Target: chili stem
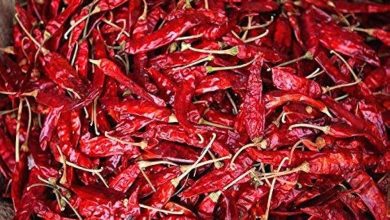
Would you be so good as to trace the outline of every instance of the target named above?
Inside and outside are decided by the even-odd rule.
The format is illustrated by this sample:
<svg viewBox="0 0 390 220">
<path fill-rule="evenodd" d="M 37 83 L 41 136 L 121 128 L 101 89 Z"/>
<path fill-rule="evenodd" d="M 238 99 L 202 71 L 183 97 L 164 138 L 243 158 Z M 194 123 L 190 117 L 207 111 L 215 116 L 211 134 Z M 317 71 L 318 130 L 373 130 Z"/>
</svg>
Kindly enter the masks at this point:
<svg viewBox="0 0 390 220">
<path fill-rule="evenodd" d="M 172 184 L 175 186 L 177 186 L 181 180 L 182 179 L 192 171 L 203 158 L 211 147 L 216 138 L 216 134 L 214 132 L 210 141 L 206 147 L 204 149 L 201 154 L 198 158 L 196 162 L 189 167 L 189 169 L 188 169 L 178 177 L 176 179 L 172 180 Z"/>
<path fill-rule="evenodd" d="M 323 90 L 322 93 L 324 94 L 333 90 L 341 88 L 353 86 L 358 84 L 363 80 L 359 79 L 357 81 L 350 83 L 341 84 L 330 87 L 323 87 L 322 90 Z"/>
<path fill-rule="evenodd" d="M 236 159 L 241 153 L 242 152 L 247 149 L 253 147 L 259 147 L 263 149 L 265 149 L 266 145 L 266 141 L 264 139 L 262 142 L 258 143 L 250 143 L 241 147 L 234 155 L 230 163 L 230 167 L 233 168 L 234 168 L 234 163 Z"/>
<path fill-rule="evenodd" d="M 185 8 L 189 9 L 192 8 L 191 4 L 191 0 L 185 0 Z"/>
<path fill-rule="evenodd" d="M 275 177 L 272 181 L 268 197 L 267 204 L 266 213 L 265 211 L 264 218 L 266 220 L 268 220 L 269 213 L 271 202 L 272 197 L 274 188 L 275 187 L 276 179 Z M 279 165 L 277 171 L 278 172 L 279 172 L 283 165 L 286 160 L 289 160 L 289 158 L 283 158 L 283 159 Z"/>
<path fill-rule="evenodd" d="M 247 27 L 248 29 L 252 26 L 251 25 L 253 19 L 253 16 L 248 16 L 248 20 Z M 241 40 L 245 42 L 246 37 L 247 39 L 248 30 L 246 30 L 245 31 L 242 37 L 241 36 Z"/>
<path fill-rule="evenodd" d="M 319 130 L 325 133 L 325 134 L 329 133 L 329 131 L 330 127 L 328 126 L 319 126 L 310 124 L 306 124 L 302 123 L 300 124 L 296 124 L 292 125 L 287 129 L 292 130 L 294 128 L 300 128 L 298 127 L 305 128 L 311 128 Z"/>
<path fill-rule="evenodd" d="M 204 138 L 201 134 L 197 134 L 197 135 L 199 138 L 200 139 L 199 144 L 203 144 L 204 142 Z"/>
<path fill-rule="evenodd" d="M 4 52 L 3 53 L 15 55 L 15 50 L 13 46 L 9 46 L 5 47 L 0 47 L 0 52 Z"/>
<path fill-rule="evenodd" d="M 218 192 L 213 192 L 208 195 L 209 198 L 215 203 L 217 203 L 219 198 L 222 193 L 221 191 L 216 191 Z"/>
<path fill-rule="evenodd" d="M 148 6 L 146 0 L 143 0 L 143 2 L 144 6 L 142 15 L 138 18 L 141 20 L 145 20 L 147 16 Z"/>
<path fill-rule="evenodd" d="M 120 143 L 122 144 L 126 144 L 140 147 L 141 149 L 145 149 L 147 147 L 147 143 L 146 141 L 136 142 L 130 142 L 122 140 L 118 138 L 112 136 L 107 133 L 110 133 L 106 131 L 104 134 L 107 138 Z"/>
<path fill-rule="evenodd" d="M 226 91 L 226 94 L 232 106 L 232 113 L 235 115 L 239 114 L 238 113 L 238 109 L 229 91 Z"/>
<path fill-rule="evenodd" d="M 224 191 L 226 190 L 235 184 L 249 174 L 255 170 L 256 169 L 252 168 L 251 169 L 242 174 L 227 185 L 221 190 Z"/>
<path fill-rule="evenodd" d="M 270 20 L 267 21 L 263 24 L 256 25 L 249 27 L 245 27 L 241 28 L 245 31 L 247 30 L 251 30 L 255 29 L 262 28 L 269 26 L 274 20 L 274 16 L 271 16 Z"/>
<path fill-rule="evenodd" d="M 267 29 L 266 28 L 265 32 L 264 32 L 261 34 L 255 37 L 254 37 L 244 40 L 244 43 L 250 43 L 254 41 L 258 40 L 266 36 L 267 34 L 268 36 L 269 30 Z"/>
<path fill-rule="evenodd" d="M 193 63 L 188 64 L 180 67 L 174 68 L 177 70 L 188 68 L 204 62 L 210 61 L 214 59 L 214 56 L 210 55 L 206 56 L 208 57 L 203 58 L 193 62 Z"/>
<path fill-rule="evenodd" d="M 59 146 L 57 145 L 56 145 L 58 152 L 59 150 L 60 157 L 60 161 L 63 165 L 63 174 L 60 180 L 61 185 L 62 184 L 66 183 L 67 176 L 65 175 L 67 175 L 66 160 L 66 159 L 61 150 Z"/>
<path fill-rule="evenodd" d="M 41 47 L 41 45 L 28 31 L 21 21 L 20 21 L 18 13 L 16 13 L 15 16 L 14 16 L 17 22 L 22 29 L 25 33 L 35 45 L 39 48 Z"/>
<path fill-rule="evenodd" d="M 72 56 L 70 64 L 73 66 L 74 66 L 78 52 L 79 48 L 79 44 L 77 41 L 75 44 L 74 53 L 73 51 L 73 56 Z"/>
<path fill-rule="evenodd" d="M 316 77 L 320 75 L 325 72 L 325 70 L 319 71 L 322 69 L 318 68 L 317 69 L 307 76 L 306 77 L 307 79 L 311 79 Z"/>
<path fill-rule="evenodd" d="M 168 119 L 168 123 L 177 123 L 178 122 L 177 117 L 173 114 L 171 114 Z"/>
<path fill-rule="evenodd" d="M 201 118 L 197 124 L 210 126 L 223 129 L 234 130 L 234 128 L 227 126 L 222 125 L 217 123 L 215 123 L 208 121 L 203 118 Z"/>
<path fill-rule="evenodd" d="M 153 211 L 160 212 L 165 214 L 174 215 L 181 215 L 185 213 L 182 211 L 174 211 L 166 210 L 158 208 L 157 208 L 150 206 L 142 204 L 139 204 L 140 207 L 146 209 L 152 210 Z"/>
<path fill-rule="evenodd" d="M 215 161 L 214 163 L 215 168 L 218 169 L 222 167 L 223 165 L 223 164 L 217 161 L 216 160 L 215 162 L 216 158 L 214 154 L 209 150 L 208 153 L 210 155 L 211 159 Z"/>
<path fill-rule="evenodd" d="M 295 150 L 298 146 L 300 144 L 303 142 L 303 139 L 301 139 L 295 143 L 291 149 L 289 156 L 289 163 L 287 164 L 291 165 L 292 160 L 293 156 L 293 154 Z"/>
<path fill-rule="evenodd" d="M 101 10 L 97 5 L 92 12 L 85 16 L 81 18 L 72 24 L 72 23 L 71 21 L 71 26 L 64 34 L 64 39 L 67 40 L 68 40 L 70 32 L 77 26 L 90 17 L 100 12 Z"/>
<path fill-rule="evenodd" d="M 342 100 L 350 96 L 348 95 L 350 94 L 346 94 L 344 95 L 343 95 L 339 97 L 334 98 L 335 102 L 336 100 L 337 102 Z"/>
<path fill-rule="evenodd" d="M 330 51 L 331 54 L 335 54 L 346 66 L 351 73 L 355 81 L 359 81 L 359 80 L 361 81 L 357 75 L 354 71 L 349 64 L 340 54 L 333 50 Z"/>
<path fill-rule="evenodd" d="M 204 53 L 214 54 L 225 55 L 229 55 L 234 56 L 238 54 L 238 47 L 236 46 L 233 47 L 228 49 L 222 50 L 216 50 L 200 49 L 192 47 L 191 45 L 184 42 L 181 45 L 182 50 L 186 50 L 187 49 L 191 50 L 195 52 Z"/>
<path fill-rule="evenodd" d="M 26 104 L 28 111 L 28 118 L 27 129 L 26 134 L 25 141 L 22 145 L 22 151 L 27 152 L 28 150 L 28 144 L 30 133 L 32 121 L 32 114 L 31 107 L 30 103 L 27 98 L 24 98 L 24 100 L 26 103 Z"/>
<path fill-rule="evenodd" d="M 139 161 L 137 162 L 139 167 L 143 169 L 151 166 L 160 165 L 167 165 L 178 166 L 177 164 L 169 161 L 160 160 L 162 161 Z"/>
<path fill-rule="evenodd" d="M 312 60 L 313 58 L 313 54 L 312 56 L 311 52 L 307 51 L 304 55 L 301 56 L 291 60 L 285 62 L 277 65 L 274 67 L 280 67 L 288 65 L 299 61 L 307 59 Z M 267 71 L 271 71 L 271 68 L 268 68 Z"/>
<path fill-rule="evenodd" d="M 93 102 L 92 120 L 94 127 L 95 134 L 98 136 L 100 135 L 100 133 L 98 129 L 97 118 L 97 104 L 98 96 Z"/>
<path fill-rule="evenodd" d="M 282 112 L 281 117 L 281 121 L 283 124 L 286 123 L 286 117 L 287 115 L 293 113 L 291 112 Z"/>
<path fill-rule="evenodd" d="M 156 189 L 149 178 L 146 174 L 143 169 L 140 169 L 140 171 L 151 188 L 154 192 L 158 191 Z"/>
<path fill-rule="evenodd" d="M 175 41 L 179 41 L 188 40 L 195 39 L 199 38 L 203 36 L 203 32 L 202 34 L 193 35 L 180 37 L 176 38 Z"/>
<path fill-rule="evenodd" d="M 79 213 L 78 212 L 76 208 L 72 205 L 68 199 L 62 196 L 61 197 L 61 198 L 72 210 L 75 214 L 79 220 L 82 220 L 83 219 Z"/>
<path fill-rule="evenodd" d="M 19 141 L 20 133 L 21 120 L 23 105 L 23 100 L 22 98 L 19 102 L 18 112 L 17 117 L 16 131 L 15 142 L 15 162 L 19 162 L 20 158 L 20 139 Z"/>
<path fill-rule="evenodd" d="M 191 169 L 194 169 L 210 164 L 221 161 L 226 160 L 231 158 L 231 155 L 227 156 L 226 156 L 219 158 L 217 158 L 215 159 L 202 162 L 198 163 L 194 168 Z M 184 172 L 191 168 L 192 165 L 185 165 L 181 166 L 181 171 Z"/>
<path fill-rule="evenodd" d="M 80 170 L 92 173 L 93 174 L 98 176 L 98 177 L 108 189 L 109 187 L 107 183 L 103 177 L 103 176 L 99 173 L 103 171 L 103 167 L 102 167 L 99 169 L 98 170 L 86 168 L 84 167 L 82 167 L 69 161 L 66 161 L 66 165 L 67 165 Z"/>
<path fill-rule="evenodd" d="M 370 35 L 374 34 L 373 33 L 373 29 L 367 29 L 355 27 L 350 28 L 354 31 L 358 31 L 366 33 Z"/>
<path fill-rule="evenodd" d="M 11 113 L 12 113 L 18 110 L 18 108 L 16 108 L 8 110 L 0 111 L 0 117 L 1 115 L 5 115 Z"/>
<path fill-rule="evenodd" d="M 204 0 L 205 8 L 205 9 L 209 9 L 209 5 L 208 0 Z"/>
<path fill-rule="evenodd" d="M 210 73 L 217 71 L 232 70 L 246 67 L 252 64 L 255 60 L 256 59 L 252 59 L 252 60 L 246 63 L 240 65 L 230 66 L 217 67 L 207 66 L 206 67 L 207 72 Z"/>
</svg>

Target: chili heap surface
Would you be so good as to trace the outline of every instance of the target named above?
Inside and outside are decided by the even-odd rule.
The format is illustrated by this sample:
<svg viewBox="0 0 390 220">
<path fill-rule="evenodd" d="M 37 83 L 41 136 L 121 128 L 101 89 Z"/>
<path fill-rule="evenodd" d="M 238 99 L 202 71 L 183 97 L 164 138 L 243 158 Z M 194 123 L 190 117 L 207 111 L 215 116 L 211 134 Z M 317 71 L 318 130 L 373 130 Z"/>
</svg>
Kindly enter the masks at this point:
<svg viewBox="0 0 390 220">
<path fill-rule="evenodd" d="M 13 45 L 1 49 L 0 78 L 0 172 L 6 184 L 0 185 L 1 199 L 12 201 L 17 219 L 206 219 L 390 219 L 390 154 L 388 137 L 390 121 L 390 4 L 366 1 L 322 0 L 276 1 L 214 0 L 29 0 L 24 4 L 16 5 L 13 30 Z"/>
</svg>

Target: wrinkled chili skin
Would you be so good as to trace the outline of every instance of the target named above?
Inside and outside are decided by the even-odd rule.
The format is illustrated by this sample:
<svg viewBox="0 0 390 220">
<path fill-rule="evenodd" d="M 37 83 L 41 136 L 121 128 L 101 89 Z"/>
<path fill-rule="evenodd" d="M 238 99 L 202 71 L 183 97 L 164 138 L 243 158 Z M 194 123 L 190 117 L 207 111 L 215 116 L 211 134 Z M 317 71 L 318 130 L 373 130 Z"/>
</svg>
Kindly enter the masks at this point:
<svg viewBox="0 0 390 220">
<path fill-rule="evenodd" d="M 390 102 L 389 13 L 390 4 L 385 1 L 271 0 L 260 1 L 224 0 L 180 1 L 158 0 L 29 0 L 16 6 L 12 32 L 13 42 L 0 48 L 0 180 L 0 201 L 12 201 L 16 219 L 298 219 L 389 219 L 390 152 L 389 148 Z"/>
</svg>

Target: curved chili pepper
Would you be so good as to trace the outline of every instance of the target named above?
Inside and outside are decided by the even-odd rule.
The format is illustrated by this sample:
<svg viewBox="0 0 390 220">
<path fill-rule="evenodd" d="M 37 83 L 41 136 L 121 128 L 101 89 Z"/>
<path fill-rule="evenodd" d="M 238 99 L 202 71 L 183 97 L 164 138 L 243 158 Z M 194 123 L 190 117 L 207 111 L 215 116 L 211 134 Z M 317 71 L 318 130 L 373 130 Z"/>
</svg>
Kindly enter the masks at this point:
<svg viewBox="0 0 390 220">
<path fill-rule="evenodd" d="M 344 211 L 341 202 L 332 202 L 334 203 L 330 203 L 320 206 L 313 206 L 301 209 L 304 213 L 308 214 L 313 218 L 317 217 L 318 218 L 326 216 L 328 218 L 343 219 L 347 219 L 348 215 L 346 211 Z"/>
<path fill-rule="evenodd" d="M 229 72 L 220 71 L 215 74 L 207 76 L 204 79 L 198 83 L 195 92 L 198 95 L 209 92 L 212 92 L 218 90 L 222 90 L 226 89 L 231 88 L 236 91 L 243 90 L 245 89 L 245 80 L 246 78 L 233 73 Z"/>
<path fill-rule="evenodd" d="M 0 182 L 5 182 L 0 200 L 10 198 L 14 203 L 15 219 L 45 218 L 50 219 L 194 219 L 317 218 L 349 219 L 354 218 L 387 219 L 385 193 L 389 181 L 390 157 L 388 134 L 390 100 L 386 95 L 390 90 L 387 82 L 390 60 L 387 56 L 388 43 L 387 4 L 364 2 L 319 0 L 285 1 L 235 1 L 101 0 L 62 0 L 43 1 L 27 0 L 26 4 L 17 5 L 12 46 L 0 48 L 0 113 L 0 154 Z M 6 190 L 7 181 L 12 188 Z"/>
<path fill-rule="evenodd" d="M 302 37 L 301 29 L 297 16 L 298 11 L 294 6 L 292 2 L 288 1 L 284 4 L 284 8 L 287 12 L 288 19 L 291 27 L 293 30 L 295 38 L 298 42 L 301 47 L 305 46 L 304 45 Z"/>
<path fill-rule="evenodd" d="M 384 43 L 385 45 L 390 46 L 390 32 L 380 29 L 372 28 L 368 29 L 354 28 L 354 30 L 356 30 L 367 33 L 369 35 L 378 39 Z"/>
<path fill-rule="evenodd" d="M 341 73 L 340 70 L 335 67 L 332 62 L 326 55 L 323 51 L 320 51 L 315 58 L 315 59 L 318 63 L 325 71 L 332 80 L 337 83 L 341 83 L 340 84 L 348 82 L 350 80 L 349 77 Z"/>
<path fill-rule="evenodd" d="M 292 31 L 287 19 L 283 18 L 284 17 L 279 17 L 275 22 L 275 31 L 273 37 L 274 46 L 280 51 L 284 53 L 285 53 L 291 48 L 292 42 L 292 38 L 291 33 Z"/>
<path fill-rule="evenodd" d="M 276 91 L 275 92 L 266 94 L 265 97 L 265 106 L 267 110 L 267 116 L 271 110 L 272 111 L 279 106 L 291 101 L 296 102 L 302 102 L 306 104 L 316 108 L 325 114 L 329 116 L 331 116 L 327 107 L 325 104 L 317 100 L 315 100 L 307 96 L 295 93 L 287 93 Z"/>
<path fill-rule="evenodd" d="M 127 77 L 125 75 L 116 64 L 106 58 L 101 59 L 93 62 L 107 75 L 122 83 L 136 94 L 143 98 L 147 100 L 155 103 L 160 106 L 165 106 L 165 105 L 164 101 L 150 94 L 145 91 L 138 85 L 130 79 Z"/>
<path fill-rule="evenodd" d="M 272 1 L 266 1 L 259 3 L 261 2 L 251 1 L 243 1 L 243 3 L 240 8 L 240 11 L 244 13 L 254 12 L 258 13 L 263 12 L 270 12 L 278 9 L 279 7 L 280 6 L 276 3 Z"/>
<path fill-rule="evenodd" d="M 366 206 L 365 205 L 359 197 L 351 193 L 347 192 L 342 192 L 337 196 L 339 197 L 341 202 L 346 205 L 349 209 L 354 215 L 355 218 L 363 218 L 365 212 L 368 211 Z"/>
<path fill-rule="evenodd" d="M 191 108 L 192 102 L 192 97 L 194 96 L 195 92 L 195 81 L 194 76 L 190 76 L 186 77 L 182 84 L 180 89 L 178 88 L 177 87 L 174 99 L 174 108 L 175 114 L 180 125 L 184 128 L 190 133 L 194 131 L 195 127 L 191 124 L 187 118 L 187 113 L 190 108 Z"/>
<path fill-rule="evenodd" d="M 86 84 L 82 80 L 82 79 L 78 77 L 76 72 L 70 65 L 67 60 L 57 53 L 53 52 L 49 52 L 40 58 L 41 64 L 43 67 L 45 74 L 58 85 L 62 88 L 71 92 L 75 92 L 77 97 L 86 97 L 87 91 Z M 56 63 L 56 66 L 51 64 Z"/>
<path fill-rule="evenodd" d="M 386 68 L 378 68 L 370 72 L 364 80 L 364 82 L 371 91 L 374 91 L 379 88 L 383 87 L 386 82 L 387 73 L 385 69 Z"/>
<path fill-rule="evenodd" d="M 60 14 L 53 19 L 48 22 L 46 26 L 45 33 L 45 39 L 47 39 L 55 35 L 56 35 L 57 32 L 61 30 L 61 28 L 69 17 L 76 11 L 78 7 L 82 5 L 83 1 L 84 0 L 72 0 L 68 5 L 68 7 Z"/>
<path fill-rule="evenodd" d="M 263 101 L 262 95 L 263 91 L 261 75 L 260 74 L 263 63 L 263 59 L 259 56 L 249 68 L 250 75 L 248 79 L 247 89 L 247 93 L 246 95 L 238 117 L 240 118 L 238 123 L 243 123 L 247 133 L 251 140 L 255 142 L 260 140 L 264 136 L 265 118 L 265 105 Z M 236 126 L 240 126 L 239 124 Z"/>
<path fill-rule="evenodd" d="M 136 54 L 142 52 L 146 52 L 160 47 L 168 44 L 184 33 L 191 28 L 196 26 L 200 24 L 203 18 L 195 17 L 188 15 L 190 16 L 185 16 L 168 23 L 158 30 L 148 35 L 141 39 L 135 39 L 129 43 L 126 44 L 126 52 L 132 54 Z M 166 35 L 167 32 L 173 33 L 170 35 Z"/>
<path fill-rule="evenodd" d="M 215 193 L 211 193 L 206 197 L 205 197 L 199 205 L 198 208 L 198 215 L 202 218 L 212 218 L 213 216 L 214 210 L 218 202 L 220 195 L 219 191 Z"/>
<path fill-rule="evenodd" d="M 246 172 L 241 168 L 233 170 L 229 169 L 228 166 L 222 169 L 213 170 L 213 171 L 208 173 L 204 176 L 199 179 L 190 187 L 184 191 L 183 191 L 182 195 L 184 198 L 188 198 L 193 196 L 210 192 L 213 192 L 221 189 L 228 184 L 234 180 L 243 173 Z"/>
<path fill-rule="evenodd" d="M 319 97 L 322 93 L 322 89 L 320 85 L 315 82 L 311 80 L 294 75 L 295 72 L 294 69 L 287 67 L 276 67 L 272 68 L 272 77 L 273 83 L 278 89 L 286 91 L 297 92 L 314 98 Z"/>
<path fill-rule="evenodd" d="M 120 191 L 124 193 L 130 188 L 135 180 L 138 176 L 140 172 L 140 170 L 138 164 L 133 164 L 135 165 L 131 165 L 117 175 L 109 181 L 109 184 L 110 188 L 117 190 L 115 191 Z"/>
<path fill-rule="evenodd" d="M 80 144 L 80 151 L 89 156 L 92 157 L 98 158 L 99 157 L 107 157 L 115 155 L 120 155 L 125 154 L 130 155 L 133 157 L 137 157 L 139 154 L 138 148 L 130 144 L 127 144 L 112 140 L 102 136 L 100 136 L 87 140 L 81 141 Z M 131 138 L 126 138 L 127 143 L 128 142 L 132 142 Z"/>
<path fill-rule="evenodd" d="M 386 219 L 386 205 L 384 197 L 382 193 L 380 192 L 372 178 L 364 171 L 359 171 L 346 175 L 348 183 L 355 191 L 369 209 L 373 216 L 377 219 Z"/>
<path fill-rule="evenodd" d="M 122 102 L 114 100 L 108 100 L 104 101 L 103 106 L 113 117 L 113 118 L 124 119 L 130 115 L 134 115 L 143 117 L 164 122 L 170 122 L 171 110 L 157 106 L 153 103 L 147 101 L 141 100 L 127 100 Z"/>
<path fill-rule="evenodd" d="M 196 158 L 197 153 L 196 151 L 183 145 L 171 142 L 161 142 L 156 146 L 152 148 L 148 149 L 145 149 L 144 153 L 142 154 L 142 158 L 145 160 L 165 159 L 178 163 L 193 163 L 196 161 L 197 157 Z"/>
<path fill-rule="evenodd" d="M 334 50 L 348 56 L 351 56 L 364 61 L 372 65 L 379 66 L 379 58 L 376 56 L 375 51 L 366 45 L 364 43 L 360 37 L 354 33 L 349 32 L 340 28 L 336 25 L 332 24 L 320 25 L 320 42 L 326 47 L 331 50 Z"/>
<path fill-rule="evenodd" d="M 89 48 L 88 42 L 85 40 L 83 40 L 83 41 L 79 43 L 79 47 L 77 57 L 75 61 L 75 67 L 78 73 L 81 77 L 82 79 L 86 79 L 88 78 L 89 68 L 89 59 L 88 61 L 90 51 Z"/>
</svg>

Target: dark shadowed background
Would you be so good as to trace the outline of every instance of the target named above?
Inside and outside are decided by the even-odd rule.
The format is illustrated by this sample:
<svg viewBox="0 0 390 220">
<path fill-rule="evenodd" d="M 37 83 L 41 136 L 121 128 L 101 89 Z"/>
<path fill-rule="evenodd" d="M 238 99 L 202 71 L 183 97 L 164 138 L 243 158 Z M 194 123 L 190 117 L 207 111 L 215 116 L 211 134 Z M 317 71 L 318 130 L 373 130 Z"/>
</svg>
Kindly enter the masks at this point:
<svg viewBox="0 0 390 220">
<path fill-rule="evenodd" d="M 14 11 L 14 0 L 0 0 L 0 47 L 8 46 L 10 42 L 11 38 L 11 29 Z M 0 194 L 0 220 L 7 220 L 12 219 L 13 213 L 12 205 L 10 202 L 3 200 Z M 4 183 L 4 180 L 0 173 L 0 193 L 4 192 L 5 188 L 7 185 L 7 183 Z"/>
</svg>

